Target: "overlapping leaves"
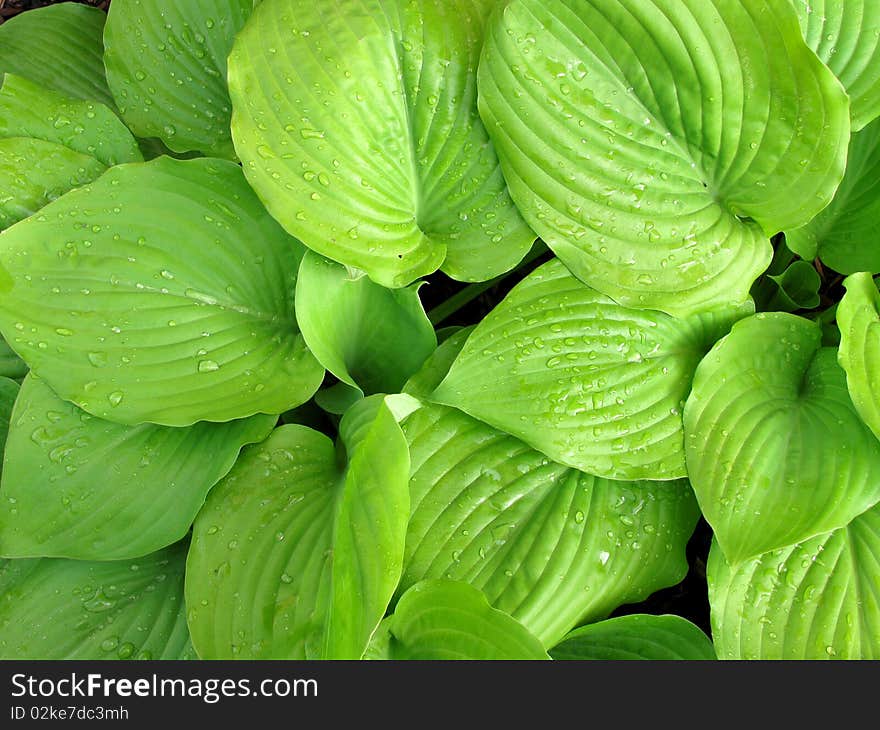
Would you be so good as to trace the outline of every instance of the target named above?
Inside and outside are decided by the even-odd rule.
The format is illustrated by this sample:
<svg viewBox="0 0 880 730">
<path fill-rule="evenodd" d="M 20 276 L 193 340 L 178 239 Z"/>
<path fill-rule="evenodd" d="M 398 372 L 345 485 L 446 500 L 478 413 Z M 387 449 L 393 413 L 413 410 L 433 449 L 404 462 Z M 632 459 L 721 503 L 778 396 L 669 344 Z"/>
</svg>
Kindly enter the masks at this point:
<svg viewBox="0 0 880 730">
<path fill-rule="evenodd" d="M 299 0 L 263 0 L 239 37 L 228 62 L 233 107 L 233 140 L 249 181 L 281 224 L 311 248 L 334 260 L 361 269 L 382 286 L 401 287 L 440 268 L 454 278 L 471 281 L 488 279 L 511 269 L 527 252 L 534 238 L 509 199 L 498 161 L 476 109 L 476 70 L 486 19 L 494 4 L 494 0 L 456 0 L 449 2 L 382 0 L 340 0 L 328 4 Z"/>
<path fill-rule="evenodd" d="M 788 2 L 697 0 L 515 0 L 504 5 L 489 30 L 480 68 L 480 111 L 499 154 L 512 197 L 527 221 L 579 278 L 622 303 L 681 314 L 747 298 L 749 287 L 771 260 L 768 236 L 806 223 L 830 201 L 843 173 L 850 128 L 848 99 L 838 81 L 803 42 L 794 9 Z"/>
<path fill-rule="evenodd" d="M 624 307 L 579 281 L 557 260 L 538 269 L 517 286 L 475 329 L 444 380 L 430 398 L 456 407 L 525 441 L 560 463 L 603 477 L 619 479 L 672 479 L 686 476 L 681 411 L 697 364 L 708 349 L 748 308 L 733 308 L 680 320 L 660 312 Z"/>
<path fill-rule="evenodd" d="M 880 436 L 876 203 L 879 15 L 868 1 L 676 0 L 333 0 L 207 0 L 197 3 L 115 0 L 106 27 L 101 12 L 68 3 L 20 16 L 0 27 L 0 379 L 0 444 L 6 442 L 0 499 L 0 657 L 23 658 L 212 658 L 559 659 L 876 658 Z M 489 280 L 516 267 L 534 240 L 531 225 L 560 257 L 529 275 L 476 326 L 436 333 L 419 300 L 451 287 L 436 270 L 463 281 Z M 700 628 L 677 616 L 608 615 L 682 579 L 700 508 L 716 534 L 708 564 L 713 646 Z M 459 317 L 470 325 L 495 304 L 507 283 L 492 282 L 456 294 L 431 312 L 435 323 L 483 292 Z"/>
<path fill-rule="evenodd" d="M 833 348 L 821 347 L 821 332 L 815 324 L 791 314 L 758 314 L 737 324 L 698 366 L 684 415 L 688 471 L 703 513 L 713 528 L 721 550 L 732 564 L 849 524 L 854 517 L 880 501 L 880 485 L 874 476 L 880 471 L 880 443 L 857 415 L 847 390 L 846 379 Z"/>
<path fill-rule="evenodd" d="M 95 416 L 131 424 L 147 421 L 172 426 L 187 426 L 199 420 L 225 421 L 261 412 L 278 414 L 307 400 L 318 387 L 323 371 L 305 346 L 296 326 L 293 294 L 302 248 L 267 216 L 236 165 L 218 160 L 202 159 L 183 162 L 164 157 L 148 163 L 117 166 L 90 185 L 71 192 L 5 232 L 0 257 L 0 330 L 8 343 L 55 392 Z"/>
</svg>

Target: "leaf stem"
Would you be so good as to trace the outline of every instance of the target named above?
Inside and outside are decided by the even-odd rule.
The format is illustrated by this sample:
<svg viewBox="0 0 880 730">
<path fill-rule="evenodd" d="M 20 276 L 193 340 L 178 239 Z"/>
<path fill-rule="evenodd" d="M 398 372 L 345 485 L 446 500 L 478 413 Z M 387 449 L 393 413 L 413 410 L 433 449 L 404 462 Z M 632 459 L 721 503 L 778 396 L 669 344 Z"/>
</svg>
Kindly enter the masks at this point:
<svg viewBox="0 0 880 730">
<path fill-rule="evenodd" d="M 546 253 L 548 249 L 542 241 L 537 240 L 529 252 L 515 268 L 506 273 L 487 281 L 470 284 L 438 305 L 427 313 L 429 321 L 435 326 L 443 321 L 504 279 L 518 272 Z"/>
</svg>

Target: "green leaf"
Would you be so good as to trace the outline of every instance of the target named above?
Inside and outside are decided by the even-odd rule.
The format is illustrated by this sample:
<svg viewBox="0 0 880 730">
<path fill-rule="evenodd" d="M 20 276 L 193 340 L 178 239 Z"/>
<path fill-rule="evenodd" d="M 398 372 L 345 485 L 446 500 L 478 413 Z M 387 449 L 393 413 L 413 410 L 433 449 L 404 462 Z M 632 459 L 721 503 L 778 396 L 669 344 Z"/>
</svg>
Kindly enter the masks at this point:
<svg viewBox="0 0 880 730">
<path fill-rule="evenodd" d="M 229 84 L 233 106 L 232 135 L 247 178 L 277 221 L 311 248 L 331 259 L 365 271 L 375 283 L 400 288 L 439 268 L 457 280 L 485 280 L 510 270 L 528 251 L 534 238 L 509 198 L 499 164 L 476 108 L 476 71 L 486 18 L 495 0 L 452 0 L 440 3 L 423 0 L 348 0 L 332 4 L 300 0 L 265 0 L 256 9 L 237 39 L 229 60 Z"/>
<path fill-rule="evenodd" d="M 880 59 L 880 8 L 874 0 L 793 0 L 806 42 L 837 76 L 850 96 L 853 130 L 859 130 L 880 114 L 880 76 L 876 72 Z"/>
<path fill-rule="evenodd" d="M 28 367 L 16 354 L 2 338 L 0 338 L 0 376 L 9 378 L 14 380 L 22 378 L 28 371 Z"/>
<path fill-rule="evenodd" d="M 844 372 L 837 363 L 835 349 L 821 347 L 821 330 L 815 323 L 786 313 L 760 314 L 736 324 L 699 365 L 684 413 L 688 472 L 703 513 L 713 529 L 726 558 L 734 564 L 770 550 L 796 543 L 842 526 L 880 500 L 880 483 L 872 476 L 880 471 L 880 444 L 860 420 L 847 392 Z"/>
<path fill-rule="evenodd" d="M 876 221 L 880 215 L 880 121 L 876 121 L 852 136 L 846 173 L 831 204 L 805 226 L 785 233 L 788 246 L 804 258 L 811 259 L 818 255 L 824 263 L 836 271 L 849 274 L 861 271 L 880 272 L 880 246 L 877 241 Z"/>
<path fill-rule="evenodd" d="M 729 329 L 731 323 L 749 311 L 747 307 L 677 319 L 661 312 L 626 308 L 580 282 L 556 259 L 531 273 L 475 328 L 449 373 L 430 398 L 457 408 L 519 438 L 561 464 L 604 477 L 619 479 L 671 479 L 686 476 L 681 411 L 697 364 L 711 345 Z"/>
<path fill-rule="evenodd" d="M 85 660 L 114 659 L 178 659 L 185 655 L 189 644 L 183 594 L 186 543 L 179 544 L 133 561 L 89 562 L 47 558 L 0 561 L 0 658 L 42 660 L 78 659 Z"/>
<path fill-rule="evenodd" d="M 731 568 L 715 543 L 710 553 L 707 569 L 713 638 L 720 659 L 880 659 L 880 594 L 877 583 L 877 574 L 880 563 L 880 510 L 876 507 L 857 517 L 847 526 L 800 543 L 767 553 Z"/>
<path fill-rule="evenodd" d="M 424 363 L 421 369 L 410 378 L 404 386 L 403 392 L 422 398 L 429 398 L 432 392 L 437 388 L 448 373 L 451 366 L 460 353 L 467 339 L 475 327 L 470 326 L 459 329 L 444 340 Z"/>
<path fill-rule="evenodd" d="M 127 162 L 143 161 L 137 142 L 129 131 L 109 108 L 98 102 L 78 100 L 44 88 L 25 78 L 7 73 L 0 91 L 0 137 L 28 137 L 55 143 L 93 158 L 107 167 Z"/>
<path fill-rule="evenodd" d="M 3 192 L 0 198 L 0 231 L 30 216 L 69 190 L 95 180 L 107 169 L 92 157 L 75 152 L 61 145 L 37 139 L 14 137 L 0 140 L 0 188 Z"/>
<path fill-rule="evenodd" d="M 187 571 L 187 602 L 190 607 L 189 623 L 195 647 L 203 658 L 360 658 L 384 613 L 400 577 L 409 504 L 408 487 L 409 460 L 406 442 L 391 412 L 378 397 L 362 401 L 343 417 L 339 449 L 323 434 L 297 424 L 277 428 L 263 444 L 246 449 L 228 476 L 210 493 L 205 507 L 196 520 Z"/>
<path fill-rule="evenodd" d="M 8 377 L 0 376 L 0 456 L 4 453 L 8 435 L 14 405 L 19 392 L 19 384 Z M 5 506 L 0 503 L 0 510 Z M 5 468 L 5 461 L 3 465 Z"/>
<path fill-rule="evenodd" d="M 813 309 L 819 306 L 821 302 L 819 291 L 822 284 L 821 277 L 812 264 L 802 260 L 794 260 L 778 273 L 768 273 L 758 281 L 753 288 L 752 293 L 757 303 L 758 308 L 767 311 L 795 312 L 801 309 Z"/>
<path fill-rule="evenodd" d="M 31 215 L 48 203 L 69 190 L 92 181 L 98 177 L 111 165 L 142 160 L 136 140 L 110 109 L 97 102 L 76 100 L 46 89 L 24 78 L 7 73 L 0 91 L 0 189 L 4 190 L 0 202 L 0 230 Z"/>
<path fill-rule="evenodd" d="M 117 0 L 110 7 L 104 33 L 107 80 L 122 115 L 129 127 L 140 137 L 157 137 L 176 153 L 197 150 L 207 155 L 234 158 L 230 130 L 231 106 L 226 81 L 226 60 L 236 34 L 244 25 L 252 9 L 251 0 L 205 0 L 170 3 L 160 0 Z"/>
<path fill-rule="evenodd" d="M 437 345 L 436 336 L 418 297 L 418 285 L 392 291 L 372 282 L 363 272 L 352 270 L 328 260 L 313 252 L 307 252 L 300 266 L 296 292 L 297 318 L 306 344 L 321 364 L 341 381 L 368 394 L 399 392 L 406 380 L 418 370 Z"/>
<path fill-rule="evenodd" d="M 323 371 L 307 349 L 297 328 L 294 307 L 295 280 L 303 249 L 267 215 L 234 163 L 207 159 L 179 161 L 164 157 L 149 162 L 114 167 L 92 184 L 66 194 L 33 217 L 5 230 L 0 255 L 0 331 L 10 345 L 58 395 L 100 418 L 131 424 L 147 421 L 170 426 L 187 426 L 199 420 L 225 421 L 260 413 L 278 414 L 307 400 L 319 386 Z"/>
<path fill-rule="evenodd" d="M 363 391 L 344 382 L 338 382 L 329 387 L 319 390 L 314 397 L 314 403 L 329 414 L 341 416 L 352 406 L 364 397 Z"/>
<path fill-rule="evenodd" d="M 25 380 L 13 414 L 0 492 L 0 554 L 6 557 L 65 557 L 89 560 L 115 560 L 145 555 L 180 540 L 188 531 L 210 488 L 230 470 L 243 444 L 260 441 L 268 435 L 277 419 L 273 416 L 255 416 L 245 420 L 222 423 L 198 423 L 182 429 L 151 425 L 125 426 L 91 416 L 55 395 L 44 382 L 30 375 Z"/>
<path fill-rule="evenodd" d="M 652 308 L 678 314 L 747 300 L 750 285 L 770 261 L 769 235 L 805 224 L 830 201 L 843 173 L 850 130 L 848 98 L 837 80 L 803 42 L 794 9 L 786 2 L 707 0 L 511 0 L 498 11 L 487 35 L 479 72 L 481 116 L 495 144 L 513 198 L 527 222 L 579 278 L 625 305 Z"/>
<path fill-rule="evenodd" d="M 537 639 L 522 625 L 506 614 L 491 607 L 479 590 L 464 583 L 445 580 L 421 582 L 408 590 L 400 600 L 387 626 L 390 637 L 388 646 L 389 658 L 395 660 L 545 660 L 550 658 Z"/>
<path fill-rule="evenodd" d="M 863 420 L 880 440 L 880 295 L 876 283 L 868 273 L 858 273 L 847 278 L 844 283 L 846 291 L 837 311 L 837 321 L 842 335 L 837 359 L 845 371 L 848 390 L 857 411 Z"/>
<path fill-rule="evenodd" d="M 655 615 L 634 614 L 619 617 L 581 627 L 568 634 L 563 641 L 550 651 L 551 657 L 557 660 L 713 660 L 717 657 L 712 643 L 702 630 L 687 620 L 675 615 Z"/>
<path fill-rule="evenodd" d="M 103 61 L 103 43 L 102 36 L 106 15 L 98 9 L 71 2 L 63 2 L 17 15 L 0 25 L 0 74 L 12 73 L 25 77 L 44 87 L 77 99 L 97 101 L 112 107 L 113 99 L 107 86 Z"/>
<path fill-rule="evenodd" d="M 518 440 L 450 408 L 425 404 L 403 423 L 412 461 L 411 490 L 412 511 L 407 534 L 405 567 L 398 593 L 422 579 L 447 577 L 472 584 L 483 591 L 493 606 L 512 615 L 548 646 L 552 646 L 581 621 L 602 619 L 620 605 L 644 600 L 652 592 L 679 582 L 688 570 L 684 551 L 700 513 L 687 482 L 626 482 L 602 479 L 556 464 Z"/>
</svg>

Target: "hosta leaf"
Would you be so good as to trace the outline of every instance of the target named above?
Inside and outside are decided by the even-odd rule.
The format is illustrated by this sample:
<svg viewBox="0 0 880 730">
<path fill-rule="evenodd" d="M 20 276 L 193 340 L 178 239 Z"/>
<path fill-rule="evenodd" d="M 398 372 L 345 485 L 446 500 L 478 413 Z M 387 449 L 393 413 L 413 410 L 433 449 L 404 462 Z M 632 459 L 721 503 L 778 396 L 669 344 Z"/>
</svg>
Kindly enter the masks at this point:
<svg viewBox="0 0 880 730">
<path fill-rule="evenodd" d="M 457 358 L 474 327 L 470 326 L 460 329 L 441 342 L 436 349 L 424 363 L 421 369 L 408 380 L 403 388 L 403 392 L 422 398 L 428 398 L 446 376 L 455 359 Z"/>
<path fill-rule="evenodd" d="M 399 601 L 393 615 L 386 625 L 389 637 L 387 646 L 388 658 L 394 660 L 544 660 L 549 659 L 540 642 L 512 617 L 491 607 L 480 591 L 464 583 L 446 580 L 435 580 L 420 583 L 409 589 Z"/>
<path fill-rule="evenodd" d="M 0 456 L 4 453 L 5 446 L 7 439 L 13 408 L 19 392 L 19 387 L 18 383 L 5 376 L 0 376 Z M 4 506 L 0 503 L 0 510 Z"/>
<path fill-rule="evenodd" d="M 338 382 L 317 392 L 314 397 L 314 403 L 329 414 L 338 415 L 344 414 L 349 408 L 364 397 L 364 392 L 355 386 L 351 386 L 344 382 Z"/>
<path fill-rule="evenodd" d="M 38 139 L 22 137 L 0 139 L 0 227 L 0 231 L 33 214 L 49 202 L 59 197 L 69 190 L 95 180 L 107 169 L 92 157 L 74 151 L 62 145 Z"/>
<path fill-rule="evenodd" d="M 195 647 L 202 658 L 360 658 L 384 613 L 400 577 L 409 501 L 407 489 L 409 462 L 406 442 L 393 416 L 380 399 L 362 401 L 345 415 L 339 430 L 347 458 L 340 463 L 332 442 L 322 434 L 300 425 L 282 425 L 263 443 L 245 450 L 229 475 L 213 490 L 197 519 L 187 569 L 187 601 L 190 608 L 189 623 Z"/>
<path fill-rule="evenodd" d="M 448 374 L 430 398 L 464 411 L 519 438 L 556 461 L 599 476 L 618 479 L 670 479 L 686 476 L 681 411 L 696 365 L 712 345 L 747 308 L 677 319 L 661 312 L 626 308 L 580 282 L 556 259 L 527 276 L 474 330 Z"/>
<path fill-rule="evenodd" d="M 579 278 L 623 304 L 659 309 L 676 314 L 746 300 L 750 286 L 770 261 L 769 235 L 807 223 L 831 199 L 843 173 L 850 128 L 848 99 L 838 81 L 804 44 L 793 8 L 786 2 L 706 0 L 513 0 L 493 17 L 480 66 L 480 112 L 497 150 L 513 198 L 528 223 Z"/>
<path fill-rule="evenodd" d="M 552 658 L 558 660 L 711 660 L 716 658 L 712 643 L 702 630 L 687 620 L 675 615 L 655 615 L 634 614 L 619 617 L 581 627 L 568 634 L 563 641 L 550 651 Z"/>
<path fill-rule="evenodd" d="M 806 42 L 839 78 L 850 96 L 852 123 L 855 130 L 860 129 L 880 114 L 880 75 L 877 70 L 880 59 L 880 6 L 873 0 L 793 0 Z"/>
<path fill-rule="evenodd" d="M 56 143 L 93 158 L 107 167 L 127 162 L 143 161 L 137 143 L 131 133 L 111 110 L 99 102 L 78 100 L 44 88 L 25 78 L 7 73 L 0 91 L 0 137 L 28 137 Z"/>
<path fill-rule="evenodd" d="M 110 109 L 97 102 L 76 100 L 43 88 L 29 80 L 6 73 L 0 93 L 0 191 L 0 230 L 33 214 L 47 203 L 73 188 L 93 181 L 110 166 L 142 159 L 135 139 Z"/>
<path fill-rule="evenodd" d="M 1 337 L 0 340 L 0 376 L 12 379 L 18 379 L 23 377 L 28 371 L 28 367 L 17 355 Z"/>
<path fill-rule="evenodd" d="M 837 358 L 845 371 L 850 395 L 858 413 L 880 440 L 880 295 L 876 283 L 868 273 L 857 273 L 845 279 L 846 292 L 837 310 L 837 320 L 842 337 Z"/>
<path fill-rule="evenodd" d="M 147 421 L 175 427 L 201 420 L 226 421 L 260 412 L 278 414 L 307 400 L 320 384 L 323 370 L 308 351 L 296 326 L 293 292 L 302 248 L 268 217 L 234 163 L 204 159 L 179 161 L 164 157 L 148 163 L 116 166 L 90 185 L 71 192 L 45 207 L 39 214 L 2 232 L 0 330 L 11 346 L 56 393 L 98 417 L 131 424 Z"/>
<path fill-rule="evenodd" d="M 802 260 L 796 260 L 777 273 L 768 273 L 758 281 L 752 291 L 753 296 L 759 304 L 758 308 L 767 311 L 795 312 L 801 309 L 812 309 L 818 307 L 822 301 L 819 292 L 822 284 L 821 277 L 812 264 Z"/>
<path fill-rule="evenodd" d="M 205 0 L 170 3 L 160 0 L 117 0 L 110 7 L 104 35 L 107 80 L 125 122 L 140 137 L 158 137 L 172 150 L 179 152 L 197 150 L 205 154 L 227 157 L 234 157 L 230 133 L 231 104 L 226 86 L 226 60 L 237 32 L 242 28 L 252 9 L 251 0 Z"/>
<path fill-rule="evenodd" d="M 602 479 L 555 464 L 520 441 L 450 408 L 426 404 L 403 421 L 412 461 L 411 492 L 412 512 L 407 533 L 405 569 L 398 592 L 425 578 L 448 577 L 470 583 L 483 591 L 493 606 L 510 614 L 550 647 L 582 620 L 600 620 L 621 604 L 641 601 L 651 593 L 680 581 L 687 570 L 684 549 L 698 518 L 696 503 L 687 483 L 627 482 Z"/>
<path fill-rule="evenodd" d="M 55 395 L 42 380 L 29 375 L 25 380 L 12 419 L 9 444 L 0 491 L 0 553 L 6 557 L 64 557 L 100 560 L 124 559 L 147 554 L 181 539 L 187 533 L 209 490 L 230 469 L 243 445 L 264 439 L 275 425 L 275 416 L 261 416 L 225 423 L 198 423 L 182 429 L 151 425 L 126 426 L 93 417 Z"/>
<path fill-rule="evenodd" d="M 299 272 L 296 294 L 297 320 L 309 349 L 323 366 L 344 383 L 359 388 L 366 393 L 397 393 L 409 377 L 415 373 L 436 347 L 436 336 L 418 297 L 418 285 L 398 290 L 390 290 L 372 282 L 363 272 L 354 271 L 309 251 L 303 259 Z"/>
<path fill-rule="evenodd" d="M 785 233 L 788 247 L 803 257 L 811 259 L 818 255 L 824 263 L 837 271 L 849 274 L 861 271 L 880 272 L 880 240 L 877 235 L 876 222 L 880 214 L 880 121 L 876 121 L 852 136 L 846 173 L 838 190 L 830 205 L 805 226 Z"/>
<path fill-rule="evenodd" d="M 764 554 L 733 567 L 729 566 L 716 543 L 711 550 L 707 567 L 713 636 L 719 657 L 723 659 L 880 659 L 880 590 L 876 581 L 880 564 L 880 509 L 875 507 L 856 518 L 847 526 L 804 542 Z"/>
<path fill-rule="evenodd" d="M 103 43 L 102 36 L 106 15 L 98 9 L 71 2 L 64 2 L 17 15 L 0 26 L 0 74 L 11 73 L 25 77 L 44 87 L 74 98 L 95 101 L 112 106 L 113 99 L 107 86 L 103 61 Z"/>
<path fill-rule="evenodd" d="M 478 115 L 476 105 L 476 70 L 486 17 L 494 0 L 453 0 L 441 3 L 424 0 L 336 0 L 327 4 L 305 0 L 265 0 L 257 8 L 237 40 L 229 60 L 229 81 L 233 107 L 232 135 L 249 181 L 282 226 L 322 255 L 365 271 L 376 283 L 399 288 L 441 267 L 449 275 L 460 280 L 484 280 L 508 271 L 526 254 L 535 238 L 510 201 L 494 150 Z"/>
<path fill-rule="evenodd" d="M 791 314 L 760 314 L 736 324 L 729 335 L 716 345 L 697 368 L 692 392 L 686 404 L 684 416 L 688 472 L 701 507 L 727 559 L 733 563 L 803 540 L 842 526 L 880 500 L 880 483 L 872 476 L 880 471 L 880 444 L 860 420 L 848 395 L 844 372 L 837 363 L 835 349 L 821 347 L 821 331 L 816 324 Z"/>
<path fill-rule="evenodd" d="M 0 561 L 0 659 L 183 659 L 189 645 L 183 592 L 186 543 L 182 543 L 136 560 L 94 562 L 47 558 Z"/>
</svg>

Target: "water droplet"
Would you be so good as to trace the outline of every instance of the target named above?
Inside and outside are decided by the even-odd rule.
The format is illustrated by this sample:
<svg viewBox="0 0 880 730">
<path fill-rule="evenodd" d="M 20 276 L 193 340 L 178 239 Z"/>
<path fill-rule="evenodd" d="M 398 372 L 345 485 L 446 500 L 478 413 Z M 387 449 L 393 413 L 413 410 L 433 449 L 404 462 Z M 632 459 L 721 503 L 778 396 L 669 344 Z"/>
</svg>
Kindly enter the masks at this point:
<svg viewBox="0 0 880 730">
<path fill-rule="evenodd" d="M 108 400 L 111 406 L 115 407 L 119 406 L 122 401 L 124 397 L 124 393 L 120 391 L 114 391 L 108 395 Z"/>
<path fill-rule="evenodd" d="M 198 372 L 202 373 L 213 372 L 219 370 L 220 366 L 218 363 L 212 360 L 201 360 L 198 364 Z"/>
</svg>

